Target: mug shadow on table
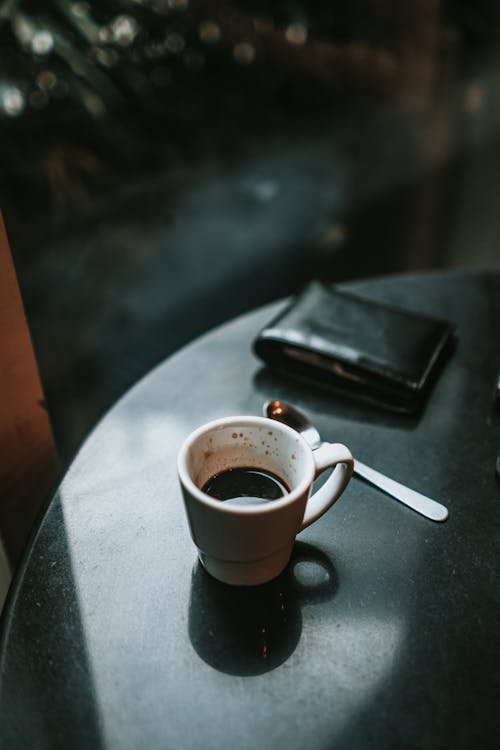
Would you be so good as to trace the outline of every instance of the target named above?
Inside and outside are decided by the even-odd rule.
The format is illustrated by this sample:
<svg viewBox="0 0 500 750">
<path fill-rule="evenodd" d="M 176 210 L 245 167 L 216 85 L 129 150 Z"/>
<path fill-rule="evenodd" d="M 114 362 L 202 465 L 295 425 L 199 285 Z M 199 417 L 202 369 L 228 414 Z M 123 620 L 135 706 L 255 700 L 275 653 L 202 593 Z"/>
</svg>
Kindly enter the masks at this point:
<svg viewBox="0 0 500 750">
<path fill-rule="evenodd" d="M 192 645 L 201 659 L 214 668 L 226 674 L 245 676 L 257 675 L 270 671 L 285 662 L 295 650 L 302 632 L 301 605 L 322 602 L 334 596 L 337 588 L 337 575 L 332 561 L 325 553 L 311 545 L 296 541 L 290 563 L 282 574 L 268 584 L 252 587 L 230 586 L 222 583 L 211 577 L 198 562 L 193 569 L 190 594 L 188 631 Z"/>
</svg>

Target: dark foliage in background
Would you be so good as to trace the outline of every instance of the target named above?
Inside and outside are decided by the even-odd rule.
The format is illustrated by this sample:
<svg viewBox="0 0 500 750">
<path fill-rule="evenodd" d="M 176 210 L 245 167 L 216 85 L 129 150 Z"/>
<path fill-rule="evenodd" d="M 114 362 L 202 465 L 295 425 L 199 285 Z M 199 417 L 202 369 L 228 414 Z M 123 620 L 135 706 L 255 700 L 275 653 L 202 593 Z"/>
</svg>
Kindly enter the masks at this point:
<svg viewBox="0 0 500 750">
<path fill-rule="evenodd" d="M 410 65 L 413 84 L 423 80 L 426 64 L 436 45 L 448 44 L 446 24 L 440 26 L 441 41 L 428 33 L 440 8 L 436 3 L 405 3 L 359 0 L 353 3 L 295 2 L 266 3 L 182 0 L 109 0 L 89 2 L 6 0 L 0 7 L 0 147 L 2 204 L 15 208 L 30 200 L 32 212 L 57 224 L 76 208 L 83 209 L 101 192 L 109 191 L 111 185 L 127 179 L 131 169 L 145 171 L 168 167 L 179 160 L 194 159 L 206 148 L 232 148 L 242 133 L 282 127 L 315 117 L 336 116 L 389 99 L 406 97 Z M 488 29 L 477 25 L 477 9 L 472 13 L 470 38 L 485 37 Z"/>
<path fill-rule="evenodd" d="M 486 146 L 483 161 L 492 178 L 484 181 L 475 157 L 471 169 L 462 146 L 478 148 L 500 129 L 496 103 L 497 32 L 500 10 L 497 3 L 429 0 L 357 0 L 353 2 L 221 0 L 0 0 L 0 197 L 52 420 L 63 457 L 69 457 L 105 410 L 147 370 L 192 337 L 234 315 L 293 291 L 315 271 L 326 280 L 444 265 L 456 238 L 457 216 L 476 226 L 478 216 L 487 218 L 488 196 L 496 194 L 496 161 Z M 471 174 L 472 195 L 483 196 L 475 205 L 461 189 Z M 483 220 L 487 248 L 498 228 Z"/>
</svg>

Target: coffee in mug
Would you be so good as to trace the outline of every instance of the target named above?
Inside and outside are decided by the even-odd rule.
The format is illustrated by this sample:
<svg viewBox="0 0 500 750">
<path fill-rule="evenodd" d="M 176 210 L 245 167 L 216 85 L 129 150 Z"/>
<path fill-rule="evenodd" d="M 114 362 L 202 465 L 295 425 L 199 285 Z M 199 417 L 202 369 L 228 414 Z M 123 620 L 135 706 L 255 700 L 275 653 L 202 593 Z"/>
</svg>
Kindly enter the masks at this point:
<svg viewBox="0 0 500 750">
<path fill-rule="evenodd" d="M 240 468 L 231 468 L 211 477 L 201 490 L 221 502 L 228 502 L 234 505 L 247 505 L 268 503 L 283 497 L 289 490 L 284 481 L 271 472 L 255 467 L 244 467 Z"/>
</svg>

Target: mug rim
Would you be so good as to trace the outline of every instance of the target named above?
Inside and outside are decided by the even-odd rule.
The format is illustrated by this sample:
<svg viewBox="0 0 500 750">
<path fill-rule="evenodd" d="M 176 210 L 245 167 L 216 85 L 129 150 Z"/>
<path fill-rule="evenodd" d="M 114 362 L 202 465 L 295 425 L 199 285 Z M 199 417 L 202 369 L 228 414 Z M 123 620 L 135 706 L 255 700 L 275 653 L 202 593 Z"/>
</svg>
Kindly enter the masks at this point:
<svg viewBox="0 0 500 750">
<path fill-rule="evenodd" d="M 302 435 L 289 426 L 270 418 L 250 415 L 239 415 L 219 418 L 210 421 L 192 431 L 184 441 L 179 452 L 177 462 L 177 470 L 180 481 L 189 493 L 199 502 L 219 512 L 240 515 L 259 515 L 273 512 L 281 508 L 294 503 L 309 490 L 314 480 L 316 472 L 316 467 L 311 448 Z M 294 489 L 272 503 L 241 506 L 227 504 L 210 496 L 197 487 L 189 475 L 187 467 L 187 456 L 189 448 L 200 436 L 220 427 L 237 425 L 242 427 L 253 425 L 267 426 L 272 425 L 272 429 L 292 436 L 302 448 L 307 462 L 303 477 Z"/>
</svg>

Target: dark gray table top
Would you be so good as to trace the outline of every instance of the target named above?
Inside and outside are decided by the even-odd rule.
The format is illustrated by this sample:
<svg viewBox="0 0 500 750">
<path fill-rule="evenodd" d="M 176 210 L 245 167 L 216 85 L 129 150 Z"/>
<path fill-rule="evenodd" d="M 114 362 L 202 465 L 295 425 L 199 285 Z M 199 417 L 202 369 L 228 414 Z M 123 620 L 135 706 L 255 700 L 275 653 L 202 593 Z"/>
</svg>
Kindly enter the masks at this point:
<svg viewBox="0 0 500 750">
<path fill-rule="evenodd" d="M 0 744 L 6 748 L 309 748 L 491 748 L 499 746 L 498 704 L 500 699 L 498 549 L 500 525 L 500 486 L 495 476 L 495 461 L 500 449 L 500 418 L 492 402 L 499 363 L 500 275 L 476 273 L 394 277 L 349 285 L 376 297 L 455 320 L 459 342 L 420 417 L 392 416 L 291 383 L 265 372 L 249 350 L 254 335 L 281 303 L 255 311 L 205 335 L 162 364 L 119 401 L 86 441 L 49 506 L 28 549 L 3 616 L 0 695 Z M 275 582 L 255 589 L 232 589 L 214 581 L 199 567 L 186 524 L 174 467 L 178 447 L 189 431 L 209 419 L 228 414 L 258 414 L 265 398 L 284 397 L 308 412 L 326 439 L 343 440 L 362 460 L 448 505 L 451 518 L 443 525 L 430 522 L 359 480 L 353 480 L 333 510 L 299 536 L 293 563 Z"/>
</svg>

